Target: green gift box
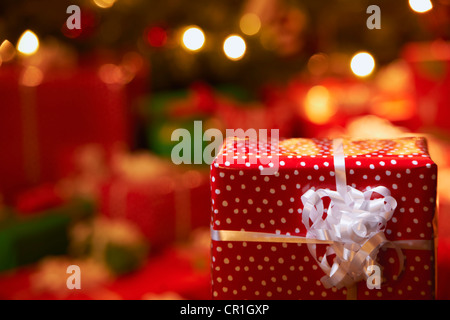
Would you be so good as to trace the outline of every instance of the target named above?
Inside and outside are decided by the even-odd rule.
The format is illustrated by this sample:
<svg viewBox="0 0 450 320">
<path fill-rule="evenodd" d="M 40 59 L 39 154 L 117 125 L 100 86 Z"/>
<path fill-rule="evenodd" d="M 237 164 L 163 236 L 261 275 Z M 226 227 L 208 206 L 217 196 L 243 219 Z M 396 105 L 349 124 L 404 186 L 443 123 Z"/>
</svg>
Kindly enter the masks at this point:
<svg viewBox="0 0 450 320">
<path fill-rule="evenodd" d="M 186 129 L 193 139 L 195 134 L 199 134 L 202 139 L 204 131 L 208 129 L 208 126 L 213 115 L 211 111 L 214 105 L 213 99 L 207 89 L 191 88 L 187 90 L 178 90 L 156 93 L 150 98 L 142 104 L 140 112 L 145 120 L 145 136 L 150 149 L 156 154 L 166 157 L 171 157 L 172 149 L 179 141 L 172 141 L 172 133 L 177 129 Z M 200 132 L 195 132 L 196 128 L 193 121 L 202 121 L 203 125 Z M 207 145 L 206 142 L 202 141 L 202 150 Z M 194 150 L 192 145 L 191 155 L 193 159 Z"/>
<path fill-rule="evenodd" d="M 94 211 L 92 203 L 82 200 L 78 200 L 62 206 L 50 209 L 37 213 L 32 216 L 21 216 L 12 211 L 5 212 L 5 217 L 0 223 L 0 271 L 8 270 L 35 262 L 48 255 L 61 255 L 67 253 L 69 242 L 68 229 L 72 222 L 91 216 Z"/>
</svg>

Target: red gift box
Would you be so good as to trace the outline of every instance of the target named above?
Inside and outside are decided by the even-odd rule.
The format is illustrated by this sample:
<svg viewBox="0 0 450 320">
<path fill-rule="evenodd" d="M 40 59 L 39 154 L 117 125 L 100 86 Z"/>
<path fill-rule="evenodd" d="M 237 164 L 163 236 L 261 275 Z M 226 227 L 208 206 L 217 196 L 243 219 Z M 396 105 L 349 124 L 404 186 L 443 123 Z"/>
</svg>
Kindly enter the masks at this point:
<svg viewBox="0 0 450 320">
<path fill-rule="evenodd" d="M 122 87 L 109 85 L 101 80 L 95 67 L 45 71 L 41 71 L 36 67 L 5 67 L 0 74 L 0 94 L 2 98 L 0 114 L 0 146 L 3 155 L 0 159 L 0 191 L 9 203 L 16 192 L 43 182 L 54 182 L 71 172 L 73 165 L 70 161 L 80 146 L 87 144 L 97 144 L 103 147 L 109 152 L 127 142 L 126 113 L 126 96 Z M 24 85 L 27 76 L 32 78 L 36 76 L 40 82 Z M 34 68 L 29 74 L 27 68 Z"/>
<path fill-rule="evenodd" d="M 124 218 L 133 222 L 139 227 L 148 240 L 153 249 L 158 249 L 177 240 L 183 239 L 194 229 L 208 226 L 209 222 L 210 202 L 210 189 L 208 175 L 198 170 L 181 170 L 170 163 L 147 154 L 126 156 L 124 160 L 118 160 L 122 163 L 113 169 L 113 176 L 102 184 L 100 188 L 99 205 L 100 214 L 113 218 Z"/>
<path fill-rule="evenodd" d="M 227 141 L 211 167 L 212 221 L 212 287 L 213 299 L 429 299 L 434 297 L 434 253 L 433 246 L 437 167 L 429 157 L 425 138 L 403 138 L 393 140 L 373 140 L 359 141 L 343 140 L 293 139 L 281 141 L 277 151 L 276 144 L 254 143 L 250 140 L 231 139 Z M 366 279 L 372 274 L 363 272 L 371 263 L 379 267 L 381 287 L 371 289 Z M 274 166 L 275 158 L 279 166 L 277 172 L 271 175 L 263 174 L 263 170 Z"/>
<path fill-rule="evenodd" d="M 411 69 L 414 83 L 414 90 L 417 107 L 416 112 L 419 118 L 418 122 L 421 127 L 433 132 L 440 131 L 445 134 L 449 134 L 450 122 L 450 113 L 448 107 L 450 101 L 448 93 L 448 89 L 450 85 L 450 43 L 439 40 L 433 42 L 413 43 L 408 44 L 404 49 L 403 56 Z"/>
</svg>

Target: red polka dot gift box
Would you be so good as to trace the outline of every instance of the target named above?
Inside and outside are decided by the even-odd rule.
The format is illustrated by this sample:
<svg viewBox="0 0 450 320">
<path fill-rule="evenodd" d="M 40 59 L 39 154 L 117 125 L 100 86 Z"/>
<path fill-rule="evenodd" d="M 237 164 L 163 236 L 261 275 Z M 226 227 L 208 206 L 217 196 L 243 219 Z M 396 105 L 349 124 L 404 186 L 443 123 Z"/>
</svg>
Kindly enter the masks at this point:
<svg viewBox="0 0 450 320">
<path fill-rule="evenodd" d="M 425 138 L 414 137 L 390 140 L 302 139 L 276 140 L 268 142 L 237 138 L 227 139 L 211 166 L 211 191 L 212 197 L 211 240 L 212 295 L 214 299 L 433 299 L 435 290 L 434 221 L 436 194 L 437 167 L 429 156 Z"/>
</svg>

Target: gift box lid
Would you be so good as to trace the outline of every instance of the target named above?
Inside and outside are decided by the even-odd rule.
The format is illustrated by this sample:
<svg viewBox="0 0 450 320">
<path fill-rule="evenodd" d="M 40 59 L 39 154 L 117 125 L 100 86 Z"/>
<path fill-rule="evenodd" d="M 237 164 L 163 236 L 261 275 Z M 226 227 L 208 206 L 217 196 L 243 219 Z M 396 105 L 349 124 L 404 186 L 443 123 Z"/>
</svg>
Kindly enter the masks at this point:
<svg viewBox="0 0 450 320">
<path fill-rule="evenodd" d="M 213 230 L 237 230 L 301 236 L 305 236 L 307 230 L 302 220 L 303 205 L 301 197 L 309 190 L 336 190 L 336 179 L 335 154 L 333 150 L 333 139 L 291 139 L 278 141 L 264 142 L 248 139 L 231 138 L 226 140 L 221 150 L 211 166 L 211 183 L 212 205 L 211 225 Z M 425 137 L 408 137 L 388 140 L 358 140 L 342 139 L 343 159 L 346 185 L 363 192 L 380 186 L 385 187 L 396 201 L 396 207 L 392 217 L 386 224 L 385 234 L 390 240 L 411 239 L 431 239 L 433 235 L 433 221 L 436 197 L 437 166 L 430 158 Z M 326 216 L 328 200 L 324 199 L 324 217 Z M 373 199 L 380 197 L 374 193 Z"/>
</svg>

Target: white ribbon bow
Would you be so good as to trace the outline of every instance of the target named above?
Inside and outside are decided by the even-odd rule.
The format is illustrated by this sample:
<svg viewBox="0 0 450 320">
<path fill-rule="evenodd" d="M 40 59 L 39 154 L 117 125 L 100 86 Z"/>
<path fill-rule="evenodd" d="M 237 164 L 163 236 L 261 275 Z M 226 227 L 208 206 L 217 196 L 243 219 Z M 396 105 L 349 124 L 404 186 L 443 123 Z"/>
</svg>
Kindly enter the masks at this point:
<svg viewBox="0 0 450 320">
<path fill-rule="evenodd" d="M 304 208 L 302 215 L 302 220 L 307 230 L 307 238 L 332 241 L 327 248 L 324 256 L 319 260 L 317 256 L 315 244 L 308 244 L 309 251 L 326 275 L 321 280 L 325 287 L 349 287 L 365 277 L 368 277 L 368 267 L 375 264 L 376 257 L 380 248 L 389 242 L 384 235 L 385 224 L 390 220 L 397 205 L 396 200 L 390 195 L 390 191 L 386 187 L 380 186 L 362 192 L 347 185 L 346 177 L 344 147 L 342 139 L 334 139 L 333 144 L 333 154 L 336 182 L 336 192 L 327 189 L 309 190 L 301 197 Z M 395 248 L 400 259 L 400 271 L 403 267 L 403 255 L 396 245 L 390 244 Z M 326 196 L 331 200 L 324 219 L 325 210 L 323 200 Z M 330 266 L 327 259 L 335 255 L 332 266 Z M 382 197 L 372 199 L 373 195 L 378 195 Z"/>
<path fill-rule="evenodd" d="M 307 229 L 307 238 L 333 242 L 327 247 L 325 255 L 319 260 L 316 251 L 316 244 L 308 244 L 309 251 L 326 275 L 321 280 L 326 288 L 334 286 L 338 288 L 347 287 L 368 276 L 367 270 L 369 266 L 374 264 L 379 248 L 388 242 L 384 235 L 385 224 L 390 220 L 397 205 L 396 200 L 390 196 L 390 191 L 386 188 L 381 186 L 362 192 L 347 185 L 346 192 L 343 196 L 339 192 L 323 189 L 315 191 L 309 190 L 301 197 L 304 207 L 302 214 L 302 220 Z M 330 198 L 330 203 L 326 212 L 326 218 L 322 219 L 325 212 L 323 198 Z M 327 258 L 335 254 L 332 266 L 330 266 Z M 382 198 L 372 199 L 372 195 L 378 195 Z"/>
</svg>

